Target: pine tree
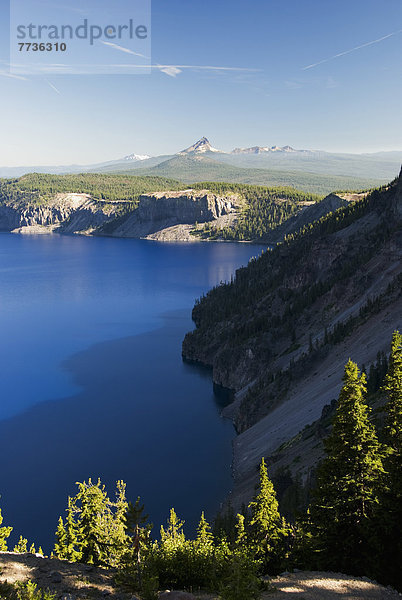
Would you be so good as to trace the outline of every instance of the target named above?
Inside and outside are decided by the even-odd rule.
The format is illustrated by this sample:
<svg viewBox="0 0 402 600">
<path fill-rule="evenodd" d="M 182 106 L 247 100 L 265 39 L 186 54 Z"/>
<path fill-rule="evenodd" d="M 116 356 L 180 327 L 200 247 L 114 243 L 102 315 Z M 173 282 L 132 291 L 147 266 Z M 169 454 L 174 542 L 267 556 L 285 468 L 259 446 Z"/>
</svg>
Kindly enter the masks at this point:
<svg viewBox="0 0 402 600">
<path fill-rule="evenodd" d="M 272 483 L 268 476 L 267 470 L 264 458 L 262 458 L 260 466 L 260 474 L 259 489 L 258 493 L 250 503 L 249 508 L 251 512 L 251 518 L 249 524 L 249 541 L 254 550 L 256 557 L 262 560 L 264 569 L 271 568 L 281 560 L 284 539 L 288 534 L 288 530 L 284 520 L 279 513 L 279 509 L 275 491 Z"/>
<path fill-rule="evenodd" d="M 78 543 L 79 527 L 75 520 L 76 509 L 74 501 L 71 497 L 68 497 L 68 503 L 65 530 L 65 559 L 71 562 L 77 562 L 81 560 L 82 556 L 81 552 L 78 551 Z"/>
<path fill-rule="evenodd" d="M 118 566 L 127 550 L 126 515 L 128 504 L 125 494 L 126 484 L 122 481 L 116 481 L 116 498 L 114 502 L 109 499 L 104 486 L 99 479 L 95 484 L 90 478 L 87 482 L 77 482 L 79 491 L 75 497 L 68 499 L 67 515 L 65 521 L 60 517 L 56 535 L 56 542 L 54 551 L 56 555 L 72 562 L 79 561 L 99 565 Z"/>
<path fill-rule="evenodd" d="M 161 545 L 167 549 L 176 549 L 184 544 L 185 540 L 185 536 L 183 531 L 183 527 L 185 522 L 179 519 L 176 514 L 174 508 L 171 508 L 169 518 L 167 522 L 168 525 L 166 530 L 162 525 L 160 529 Z"/>
<path fill-rule="evenodd" d="M 122 565 L 124 570 L 125 580 L 129 579 L 133 577 L 137 580 L 140 588 L 142 585 L 142 551 L 146 549 L 149 544 L 150 532 L 152 528 L 152 524 L 147 524 L 149 517 L 145 512 L 144 504 L 140 504 L 140 497 L 137 497 L 135 504 L 129 501 L 124 518 L 124 525 L 127 542 L 126 551 L 122 559 Z"/>
<path fill-rule="evenodd" d="M 74 501 L 75 500 L 68 496 L 68 507 L 66 510 L 67 514 L 65 524 L 60 516 L 55 536 L 56 538 L 54 550 L 54 554 L 59 558 L 73 562 L 78 562 L 81 558 L 81 552 L 77 551 L 78 543 L 78 533 L 79 529 L 74 516 L 76 512 Z"/>
<path fill-rule="evenodd" d="M 393 335 L 391 346 L 391 352 L 389 361 L 389 365 L 383 388 L 388 400 L 385 406 L 387 416 L 385 429 L 386 441 L 389 451 L 389 455 L 392 461 L 395 457 L 400 461 L 402 456 L 402 335 L 396 330 Z M 398 461 L 395 466 L 399 469 L 401 465 Z"/>
<path fill-rule="evenodd" d="M 10 535 L 12 531 L 13 527 L 0 527 L 0 551 L 7 551 L 7 544 L 6 540 Z M 0 508 L 0 526 L 2 525 L 3 519 L 2 514 Z"/>
<path fill-rule="evenodd" d="M 245 518 L 243 514 L 237 514 L 236 533 L 235 547 L 244 547 L 247 543 L 247 536 L 245 526 Z"/>
<path fill-rule="evenodd" d="M 112 510 L 105 512 L 105 528 L 107 540 L 107 544 L 108 564 L 114 566 L 118 566 L 122 559 L 123 555 L 126 551 L 127 547 L 126 524 L 126 515 L 128 507 L 128 503 L 126 497 L 126 484 L 121 480 L 116 481 L 116 500 L 110 504 Z"/>
<path fill-rule="evenodd" d="M 15 546 L 13 550 L 14 552 L 21 553 L 26 553 L 29 551 L 27 550 L 28 544 L 28 540 L 21 535 L 20 536 L 20 537 L 17 544 Z"/>
<path fill-rule="evenodd" d="M 106 548 L 107 542 L 105 529 L 105 525 L 110 517 L 110 501 L 100 480 L 95 485 L 90 478 L 88 483 L 84 481 L 83 483 L 77 482 L 79 490 L 75 500 L 79 509 L 78 526 L 78 543 L 82 561 L 86 563 L 98 565 L 107 563 L 107 555 Z"/>
<path fill-rule="evenodd" d="M 365 572 L 371 549 L 369 543 L 371 532 L 373 514 L 378 501 L 377 492 L 379 479 L 383 471 L 379 444 L 374 427 L 369 420 L 370 411 L 364 400 L 366 390 L 364 373 L 360 376 L 357 365 L 349 360 L 345 367 L 345 373 L 331 432 L 324 444 L 327 455 L 317 470 L 317 485 L 310 508 L 310 530 L 315 555 L 316 567 L 356 574 Z"/>
<path fill-rule="evenodd" d="M 61 559 L 65 559 L 66 533 L 62 517 L 60 515 L 57 528 L 55 534 L 55 544 L 53 552 L 55 556 Z"/>
<path fill-rule="evenodd" d="M 200 521 L 197 528 L 197 536 L 195 542 L 195 546 L 198 551 L 202 551 L 209 552 L 213 546 L 213 535 L 211 531 L 211 527 L 205 518 L 204 511 L 201 514 Z"/>
<path fill-rule="evenodd" d="M 402 590 L 402 335 L 396 330 L 392 339 L 389 366 L 382 389 L 386 395 L 387 399 L 385 406 L 386 417 L 384 431 L 385 452 L 384 463 L 385 473 L 380 485 L 380 505 L 377 515 L 377 541 L 378 549 L 374 561 L 375 574 L 378 579 L 391 584 Z"/>
</svg>

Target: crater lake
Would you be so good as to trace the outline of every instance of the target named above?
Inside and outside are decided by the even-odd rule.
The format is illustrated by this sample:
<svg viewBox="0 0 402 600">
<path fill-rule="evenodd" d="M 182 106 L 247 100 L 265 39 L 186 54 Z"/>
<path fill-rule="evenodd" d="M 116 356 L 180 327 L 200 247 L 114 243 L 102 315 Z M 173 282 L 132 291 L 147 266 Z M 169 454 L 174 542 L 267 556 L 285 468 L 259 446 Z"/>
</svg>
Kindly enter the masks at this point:
<svg viewBox="0 0 402 600">
<path fill-rule="evenodd" d="M 236 269 L 261 252 L 261 246 L 238 243 L 162 243 L 140 240 L 52 235 L 17 235 L 2 232 L 0 236 L 0 352 L 2 372 L 0 407 L 0 503 L 5 525 L 12 525 L 14 530 L 9 542 L 11 549 L 20 534 L 50 553 L 59 514 L 64 517 L 68 496 L 77 493 L 76 482 L 100 477 L 112 497 L 117 479 L 127 482 L 127 497 L 134 502 L 139 495 L 158 535 L 160 525 L 167 520 L 171 506 L 186 522 L 186 531 L 192 535 L 203 509 L 211 521 L 231 487 L 231 442 L 235 434 L 232 424 L 220 416 L 220 399 L 214 394 L 211 371 L 182 362 L 181 345 L 185 333 L 193 328 L 191 312 L 195 299 L 220 282 L 229 280 Z"/>
</svg>

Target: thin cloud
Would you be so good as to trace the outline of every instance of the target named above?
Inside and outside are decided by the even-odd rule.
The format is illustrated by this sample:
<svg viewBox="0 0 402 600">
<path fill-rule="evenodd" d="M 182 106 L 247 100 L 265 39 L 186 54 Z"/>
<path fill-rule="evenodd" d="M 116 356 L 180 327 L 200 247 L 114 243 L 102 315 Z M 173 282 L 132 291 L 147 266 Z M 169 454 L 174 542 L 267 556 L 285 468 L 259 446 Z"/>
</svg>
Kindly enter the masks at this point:
<svg viewBox="0 0 402 600">
<path fill-rule="evenodd" d="M 59 91 L 58 88 L 46 79 L 45 80 L 47 84 L 48 84 L 50 88 L 54 90 L 57 94 L 61 95 L 60 89 Z"/>
<path fill-rule="evenodd" d="M 161 66 L 159 67 L 157 66 L 161 72 L 166 74 L 167 75 L 172 77 L 176 77 L 178 74 L 182 73 L 182 69 L 179 68 L 175 66 L 164 66 L 166 67 Z"/>
<path fill-rule="evenodd" d="M 247 71 L 245 72 L 259 71 L 259 69 L 240 68 L 232 67 L 225 67 L 202 65 L 164 65 L 157 64 L 153 65 L 131 65 L 133 67 L 156 69 L 165 74 L 171 77 L 175 77 L 179 74 L 183 72 L 184 69 L 222 71 Z M 101 43 L 114 49 L 133 55 L 148 59 L 145 55 L 135 52 L 128 48 L 119 45 L 112 42 L 108 42 L 101 40 Z M 129 65 L 123 65 L 128 67 Z"/>
<path fill-rule="evenodd" d="M 402 29 L 397 31 L 393 32 L 382 37 L 360 45 L 330 57 L 309 65 L 302 68 L 301 70 L 306 70 L 310 69 L 327 62 L 354 52 L 361 49 L 381 42 L 402 32 Z"/>
<path fill-rule="evenodd" d="M 193 71 L 202 70 L 220 72 L 257 72 L 261 70 L 259 69 L 232 67 L 211 66 L 207 65 L 164 65 L 157 64 L 153 65 L 149 65 L 149 68 L 159 70 L 159 71 L 168 75 L 174 77 L 179 74 L 184 70 L 195 70 Z"/>
<path fill-rule="evenodd" d="M 140 53 L 135 52 L 128 48 L 119 45 L 112 42 L 109 42 L 101 40 L 101 43 L 105 45 L 126 53 L 147 59 L 150 58 Z"/>
<path fill-rule="evenodd" d="M 112 63 L 108 64 L 83 64 L 75 65 L 54 63 L 45 65 L 35 64 L 35 74 L 46 74 L 56 73 L 62 75 L 76 74 L 80 73 L 91 74 L 97 74 L 97 69 L 110 69 L 110 73 L 117 69 L 124 69 L 129 74 L 136 70 L 157 70 L 171 77 L 175 77 L 185 70 L 200 71 L 207 71 L 215 73 L 221 72 L 222 73 L 228 72 L 237 73 L 241 72 L 246 73 L 260 72 L 261 69 L 216 66 L 200 65 L 179 65 L 157 64 L 146 65 L 132 64 L 116 64 Z M 26 79 L 15 74 L 14 77 L 21 79 Z M 5 72 L 4 75 L 14 76 Z"/>
<path fill-rule="evenodd" d="M 29 80 L 25 77 L 11 73 L 7 71 L 0 70 L 0 76 L 8 77 L 9 78 L 27 81 Z"/>
</svg>

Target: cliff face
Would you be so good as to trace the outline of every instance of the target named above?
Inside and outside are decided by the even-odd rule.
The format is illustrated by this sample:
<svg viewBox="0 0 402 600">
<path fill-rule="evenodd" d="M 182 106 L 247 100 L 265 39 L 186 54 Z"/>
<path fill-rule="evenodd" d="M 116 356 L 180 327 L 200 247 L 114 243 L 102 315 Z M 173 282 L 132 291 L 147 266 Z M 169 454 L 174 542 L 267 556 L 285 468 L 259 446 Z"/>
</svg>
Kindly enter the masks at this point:
<svg viewBox="0 0 402 600">
<path fill-rule="evenodd" d="M 54 231 L 69 233 L 79 233 L 93 230 L 103 224 L 113 216 L 114 210 L 104 203 L 95 201 L 88 194 L 58 194 L 51 200 L 42 204 L 25 203 L 21 202 L 5 203 L 0 203 L 0 230 L 28 233 L 30 229 L 37 232 L 37 227 L 47 228 L 49 232 Z"/>
<path fill-rule="evenodd" d="M 145 237 L 177 225 L 187 225 L 217 220 L 220 217 L 237 212 L 238 202 L 237 197 L 233 195 L 224 197 L 213 194 L 207 191 L 194 192 L 193 190 L 187 190 L 183 192 L 167 192 L 140 196 L 138 208 L 134 211 L 120 224 L 113 230 L 112 235 L 120 237 Z"/>
<path fill-rule="evenodd" d="M 0 230 L 19 232 L 37 231 L 38 226 L 49 231 L 56 231 L 60 233 L 84 233 L 98 235 L 112 235 L 118 237 L 126 237 L 143 238 L 177 225 L 193 225 L 197 222 L 215 221 L 225 216 L 236 214 L 239 200 L 233 195 L 223 197 L 204 191 L 185 190 L 181 192 L 166 192 L 140 196 L 138 206 L 133 210 L 127 211 L 127 203 L 123 202 L 108 203 L 94 200 L 87 194 L 59 194 L 45 204 L 13 203 L 0 202 Z"/>
</svg>

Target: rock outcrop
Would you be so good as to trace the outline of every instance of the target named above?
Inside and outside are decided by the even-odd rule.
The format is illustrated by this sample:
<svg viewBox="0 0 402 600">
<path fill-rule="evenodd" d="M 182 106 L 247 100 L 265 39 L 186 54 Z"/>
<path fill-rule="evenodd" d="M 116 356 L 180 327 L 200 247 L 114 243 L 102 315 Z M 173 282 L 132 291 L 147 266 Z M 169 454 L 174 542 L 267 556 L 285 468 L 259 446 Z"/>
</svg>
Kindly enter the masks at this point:
<svg viewBox="0 0 402 600">
<path fill-rule="evenodd" d="M 140 196 L 138 207 L 112 231 L 112 236 L 123 237 L 146 237 L 177 225 L 186 225 L 213 221 L 225 215 L 237 212 L 238 204 L 238 198 L 234 195 L 224 197 L 213 194 L 205 190 L 198 191 L 190 190 L 175 192 L 161 192 L 150 195 L 144 195 Z"/>
<path fill-rule="evenodd" d="M 197 191 L 191 190 L 163 192 L 140 196 L 137 207 L 129 209 L 128 202 L 106 202 L 93 199 L 89 194 L 57 194 L 54 198 L 42 203 L 0 202 L 0 230 L 21 233 L 55 232 L 72 234 L 76 233 L 96 235 L 109 235 L 117 237 L 147 238 L 180 241 L 195 241 L 200 238 L 189 235 L 194 224 L 220 220 L 224 217 L 237 214 L 240 201 L 236 195 L 220 196 L 205 190 Z M 174 233 L 169 232 L 170 228 L 175 228 Z M 164 236 L 164 230 L 168 230 Z"/>
<path fill-rule="evenodd" d="M 30 228 L 34 229 L 40 226 L 47 229 L 49 233 L 55 231 L 67 233 L 81 233 L 94 230 L 102 225 L 112 217 L 115 211 L 106 203 L 94 200 L 87 194 L 58 194 L 52 199 L 42 204 L 17 202 L 9 203 L 0 203 L 0 231 L 12 231 L 18 233 L 27 233 Z"/>
</svg>

